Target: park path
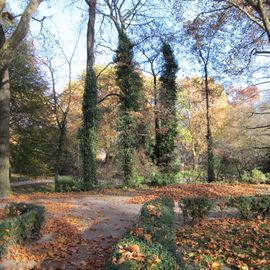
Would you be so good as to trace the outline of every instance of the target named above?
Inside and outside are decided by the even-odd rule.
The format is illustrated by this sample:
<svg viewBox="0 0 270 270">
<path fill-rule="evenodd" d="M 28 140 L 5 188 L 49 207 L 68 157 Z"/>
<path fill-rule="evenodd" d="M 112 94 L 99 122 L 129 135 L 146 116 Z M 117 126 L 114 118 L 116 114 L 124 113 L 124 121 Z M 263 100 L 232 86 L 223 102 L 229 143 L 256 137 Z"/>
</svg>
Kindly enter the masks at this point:
<svg viewBox="0 0 270 270">
<path fill-rule="evenodd" d="M 95 195 L 85 195 L 81 194 L 80 196 L 73 196 L 62 198 L 53 198 L 47 199 L 46 196 L 35 199 L 30 197 L 29 202 L 44 205 L 47 211 L 45 229 L 41 239 L 28 248 L 28 259 L 27 261 L 19 260 L 21 255 L 19 254 L 20 248 L 14 252 L 18 259 L 6 258 L 0 262 L 0 269 L 28 269 L 34 266 L 38 269 L 46 269 L 50 270 L 57 269 L 104 269 L 104 265 L 108 259 L 112 251 L 112 247 L 125 232 L 136 220 L 140 212 L 141 204 L 126 204 L 129 197 L 125 196 Z M 39 258 L 42 253 L 46 253 L 46 257 L 43 256 L 43 262 L 35 263 L 35 255 Z M 49 229 L 51 225 L 50 220 L 58 224 L 58 228 Z M 5 205 L 0 203 L 0 208 Z M 56 242 L 54 247 L 53 245 L 54 240 Z M 32 252 L 32 258 L 29 254 Z"/>
</svg>

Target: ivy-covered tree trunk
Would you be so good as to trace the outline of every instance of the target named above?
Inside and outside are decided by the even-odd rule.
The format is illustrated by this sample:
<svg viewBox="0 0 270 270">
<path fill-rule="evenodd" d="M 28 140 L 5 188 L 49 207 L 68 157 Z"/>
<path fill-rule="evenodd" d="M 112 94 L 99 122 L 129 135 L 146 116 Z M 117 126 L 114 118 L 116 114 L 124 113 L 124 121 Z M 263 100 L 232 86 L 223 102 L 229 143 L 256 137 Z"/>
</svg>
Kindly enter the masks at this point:
<svg viewBox="0 0 270 270">
<path fill-rule="evenodd" d="M 140 95 L 141 95 L 142 83 L 140 76 L 136 69 L 134 61 L 133 49 L 133 45 L 124 30 L 119 30 L 119 43 L 115 58 L 116 68 L 116 80 L 121 92 L 121 100 L 119 120 L 120 142 L 119 149 L 122 165 L 124 177 L 124 184 L 128 185 L 132 184 L 132 180 L 135 174 L 134 167 L 136 161 L 134 156 L 136 149 L 139 147 L 138 120 L 135 113 L 139 111 Z"/>
<path fill-rule="evenodd" d="M 161 85 L 160 92 L 159 100 L 160 108 L 159 119 L 160 125 L 157 131 L 156 139 L 155 152 L 156 163 L 160 168 L 161 172 L 166 173 L 174 173 L 176 168 L 174 168 L 176 158 L 175 149 L 175 139 L 177 134 L 176 127 L 177 129 L 176 116 L 176 97 L 177 93 L 176 80 L 176 74 L 178 70 L 178 66 L 176 61 L 174 57 L 172 49 L 168 43 L 164 42 L 161 50 L 163 55 L 163 60 L 164 62 L 160 78 Z"/>
<path fill-rule="evenodd" d="M 83 114 L 83 125 L 81 135 L 81 148 L 83 164 L 83 176 L 84 188 L 87 190 L 93 188 L 97 184 L 96 171 L 96 153 L 97 131 L 98 118 L 97 97 L 97 81 L 96 74 L 93 67 L 94 63 L 94 45 L 95 27 L 96 5 L 96 0 L 88 0 L 87 3 L 89 7 L 89 16 L 87 32 L 87 66 L 82 108 Z"/>
</svg>

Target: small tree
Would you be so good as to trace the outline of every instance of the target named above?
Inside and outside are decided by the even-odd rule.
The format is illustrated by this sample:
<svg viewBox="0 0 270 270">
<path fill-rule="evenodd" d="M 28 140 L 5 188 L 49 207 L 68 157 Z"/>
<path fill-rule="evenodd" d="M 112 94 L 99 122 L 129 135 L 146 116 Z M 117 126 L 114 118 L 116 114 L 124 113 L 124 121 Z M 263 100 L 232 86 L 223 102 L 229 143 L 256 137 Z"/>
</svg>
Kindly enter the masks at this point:
<svg viewBox="0 0 270 270">
<path fill-rule="evenodd" d="M 133 45 L 126 34 L 124 30 L 119 32 L 119 43 L 115 58 L 116 68 L 116 80 L 121 92 L 121 100 L 119 120 L 120 142 L 120 155 L 124 176 L 124 183 L 129 186 L 134 175 L 134 153 L 138 145 L 138 124 L 136 114 L 139 110 L 139 105 L 142 83 L 139 73 L 136 71 L 136 67 L 133 58 Z"/>
<path fill-rule="evenodd" d="M 162 69 L 160 78 L 161 86 L 159 99 L 160 107 L 160 111 L 159 120 L 160 124 L 158 132 L 156 141 L 155 150 L 156 164 L 160 167 L 161 171 L 165 173 L 173 173 L 174 171 L 173 165 L 175 162 L 176 156 L 174 151 L 175 149 L 175 139 L 177 134 L 176 127 L 177 129 L 176 118 L 176 97 L 177 91 L 176 80 L 176 76 L 178 69 L 178 65 L 175 59 L 171 46 L 166 42 L 164 42 L 161 49 L 164 63 Z"/>
</svg>

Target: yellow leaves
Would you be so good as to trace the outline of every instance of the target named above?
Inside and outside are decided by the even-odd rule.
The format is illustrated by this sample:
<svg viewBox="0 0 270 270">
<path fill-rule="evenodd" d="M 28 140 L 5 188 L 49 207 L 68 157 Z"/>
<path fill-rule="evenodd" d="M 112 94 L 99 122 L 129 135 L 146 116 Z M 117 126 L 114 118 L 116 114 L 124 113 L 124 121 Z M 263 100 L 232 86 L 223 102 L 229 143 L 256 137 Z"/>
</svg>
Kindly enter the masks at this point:
<svg viewBox="0 0 270 270">
<path fill-rule="evenodd" d="M 123 247 L 122 245 L 118 245 L 118 251 L 121 255 L 119 259 L 116 259 L 114 256 L 112 259 L 112 263 L 115 264 L 120 265 L 127 261 L 129 261 L 133 260 L 138 262 L 142 262 L 145 260 L 145 256 L 144 254 L 140 252 L 140 248 L 139 246 L 134 244 L 135 245 L 131 245 Z"/>
<path fill-rule="evenodd" d="M 246 265 L 242 265 L 240 268 L 240 270 L 249 270 L 249 267 Z"/>
<path fill-rule="evenodd" d="M 211 270 L 217 270 L 221 269 L 221 265 L 222 267 L 221 263 L 217 262 L 213 262 L 211 266 Z"/>
<path fill-rule="evenodd" d="M 159 257 L 155 254 L 154 254 L 150 257 L 152 258 L 147 259 L 149 260 L 147 261 L 149 266 L 148 265 L 147 269 L 151 270 L 156 268 L 157 265 L 161 263 L 161 261 Z"/>
<path fill-rule="evenodd" d="M 147 243 L 151 244 L 152 242 L 152 235 L 150 234 L 145 234 L 143 235 L 144 239 L 148 242 Z"/>
<path fill-rule="evenodd" d="M 160 217 L 161 215 L 161 213 L 159 209 L 154 205 L 149 205 L 146 207 L 150 215 Z"/>
</svg>

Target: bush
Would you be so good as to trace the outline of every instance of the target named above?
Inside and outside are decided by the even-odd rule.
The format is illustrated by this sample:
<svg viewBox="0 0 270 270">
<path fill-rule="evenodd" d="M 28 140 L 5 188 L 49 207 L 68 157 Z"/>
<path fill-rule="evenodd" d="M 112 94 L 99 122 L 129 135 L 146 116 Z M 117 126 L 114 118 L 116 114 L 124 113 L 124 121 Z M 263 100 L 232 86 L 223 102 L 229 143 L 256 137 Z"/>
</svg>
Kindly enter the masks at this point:
<svg viewBox="0 0 270 270">
<path fill-rule="evenodd" d="M 246 196 L 231 198 L 228 204 L 229 206 L 236 207 L 239 211 L 243 219 L 251 219 L 256 217 L 260 217 L 264 218 L 268 215 L 270 214 L 270 195 L 258 195 L 256 196 Z"/>
<path fill-rule="evenodd" d="M 201 220 L 208 215 L 213 205 L 213 201 L 207 198 L 201 197 L 197 197 L 195 198 L 184 198 L 179 201 L 179 206 L 183 212 L 184 222 L 186 222 L 188 218 L 191 218 L 191 220 L 193 224 Z"/>
<path fill-rule="evenodd" d="M 268 181 L 267 175 L 262 172 L 259 170 L 255 168 L 250 173 L 246 171 L 242 174 L 242 181 L 247 183 L 251 183 L 255 184 L 264 183 Z"/>
<path fill-rule="evenodd" d="M 149 180 L 147 181 L 150 186 L 164 186 L 170 184 L 175 183 L 175 175 L 173 174 L 167 174 L 158 172 L 153 174 L 152 174 Z"/>
<path fill-rule="evenodd" d="M 173 207 L 174 209 L 174 204 L 173 200 L 167 197 L 161 197 L 163 198 L 158 198 L 145 203 L 142 208 L 141 211 L 140 221 L 145 223 L 146 224 L 150 223 L 153 224 L 167 224 L 168 226 L 172 225 L 173 221 L 174 212 Z"/>
<path fill-rule="evenodd" d="M 125 237 L 121 239 L 115 247 L 112 259 L 109 261 L 107 269 L 131 269 L 135 270 L 144 269 L 150 269 L 157 270 L 166 269 L 171 270 L 178 269 L 176 256 L 175 231 L 173 224 L 173 220 L 174 210 L 173 212 L 174 203 L 172 199 L 168 198 L 160 198 L 144 203 L 139 220 Z"/>
<path fill-rule="evenodd" d="M 20 203 L 12 203 L 6 206 L 5 211 L 8 218 L 0 222 L 0 256 L 4 255 L 8 250 L 11 245 L 22 242 L 24 240 L 28 240 L 33 239 L 38 237 L 43 223 L 44 222 L 45 212 L 44 207 L 30 204 Z"/>
<path fill-rule="evenodd" d="M 254 211 L 255 212 L 257 216 L 262 216 L 260 217 L 264 218 L 268 215 L 270 215 L 270 195 L 259 195 L 255 197 L 255 203 L 253 207 Z"/>
<path fill-rule="evenodd" d="M 57 180 L 55 182 L 55 191 L 58 192 L 78 192 L 83 190 L 83 184 L 80 182 L 75 180 L 70 176 L 59 176 Z"/>
<path fill-rule="evenodd" d="M 107 269 L 137 270 L 141 269 L 164 270 L 174 270 L 178 269 L 175 260 L 169 252 L 161 245 L 157 243 L 150 245 L 141 240 L 136 237 L 132 236 L 127 236 L 122 238 L 115 247 L 112 257 L 108 264 Z"/>
<path fill-rule="evenodd" d="M 254 197 L 250 196 L 241 196 L 239 197 L 235 197 L 230 199 L 227 204 L 228 206 L 237 208 L 239 210 L 240 214 L 243 219 L 248 219 L 252 218 L 253 214 L 253 210 L 252 206 L 254 205 Z"/>
</svg>

